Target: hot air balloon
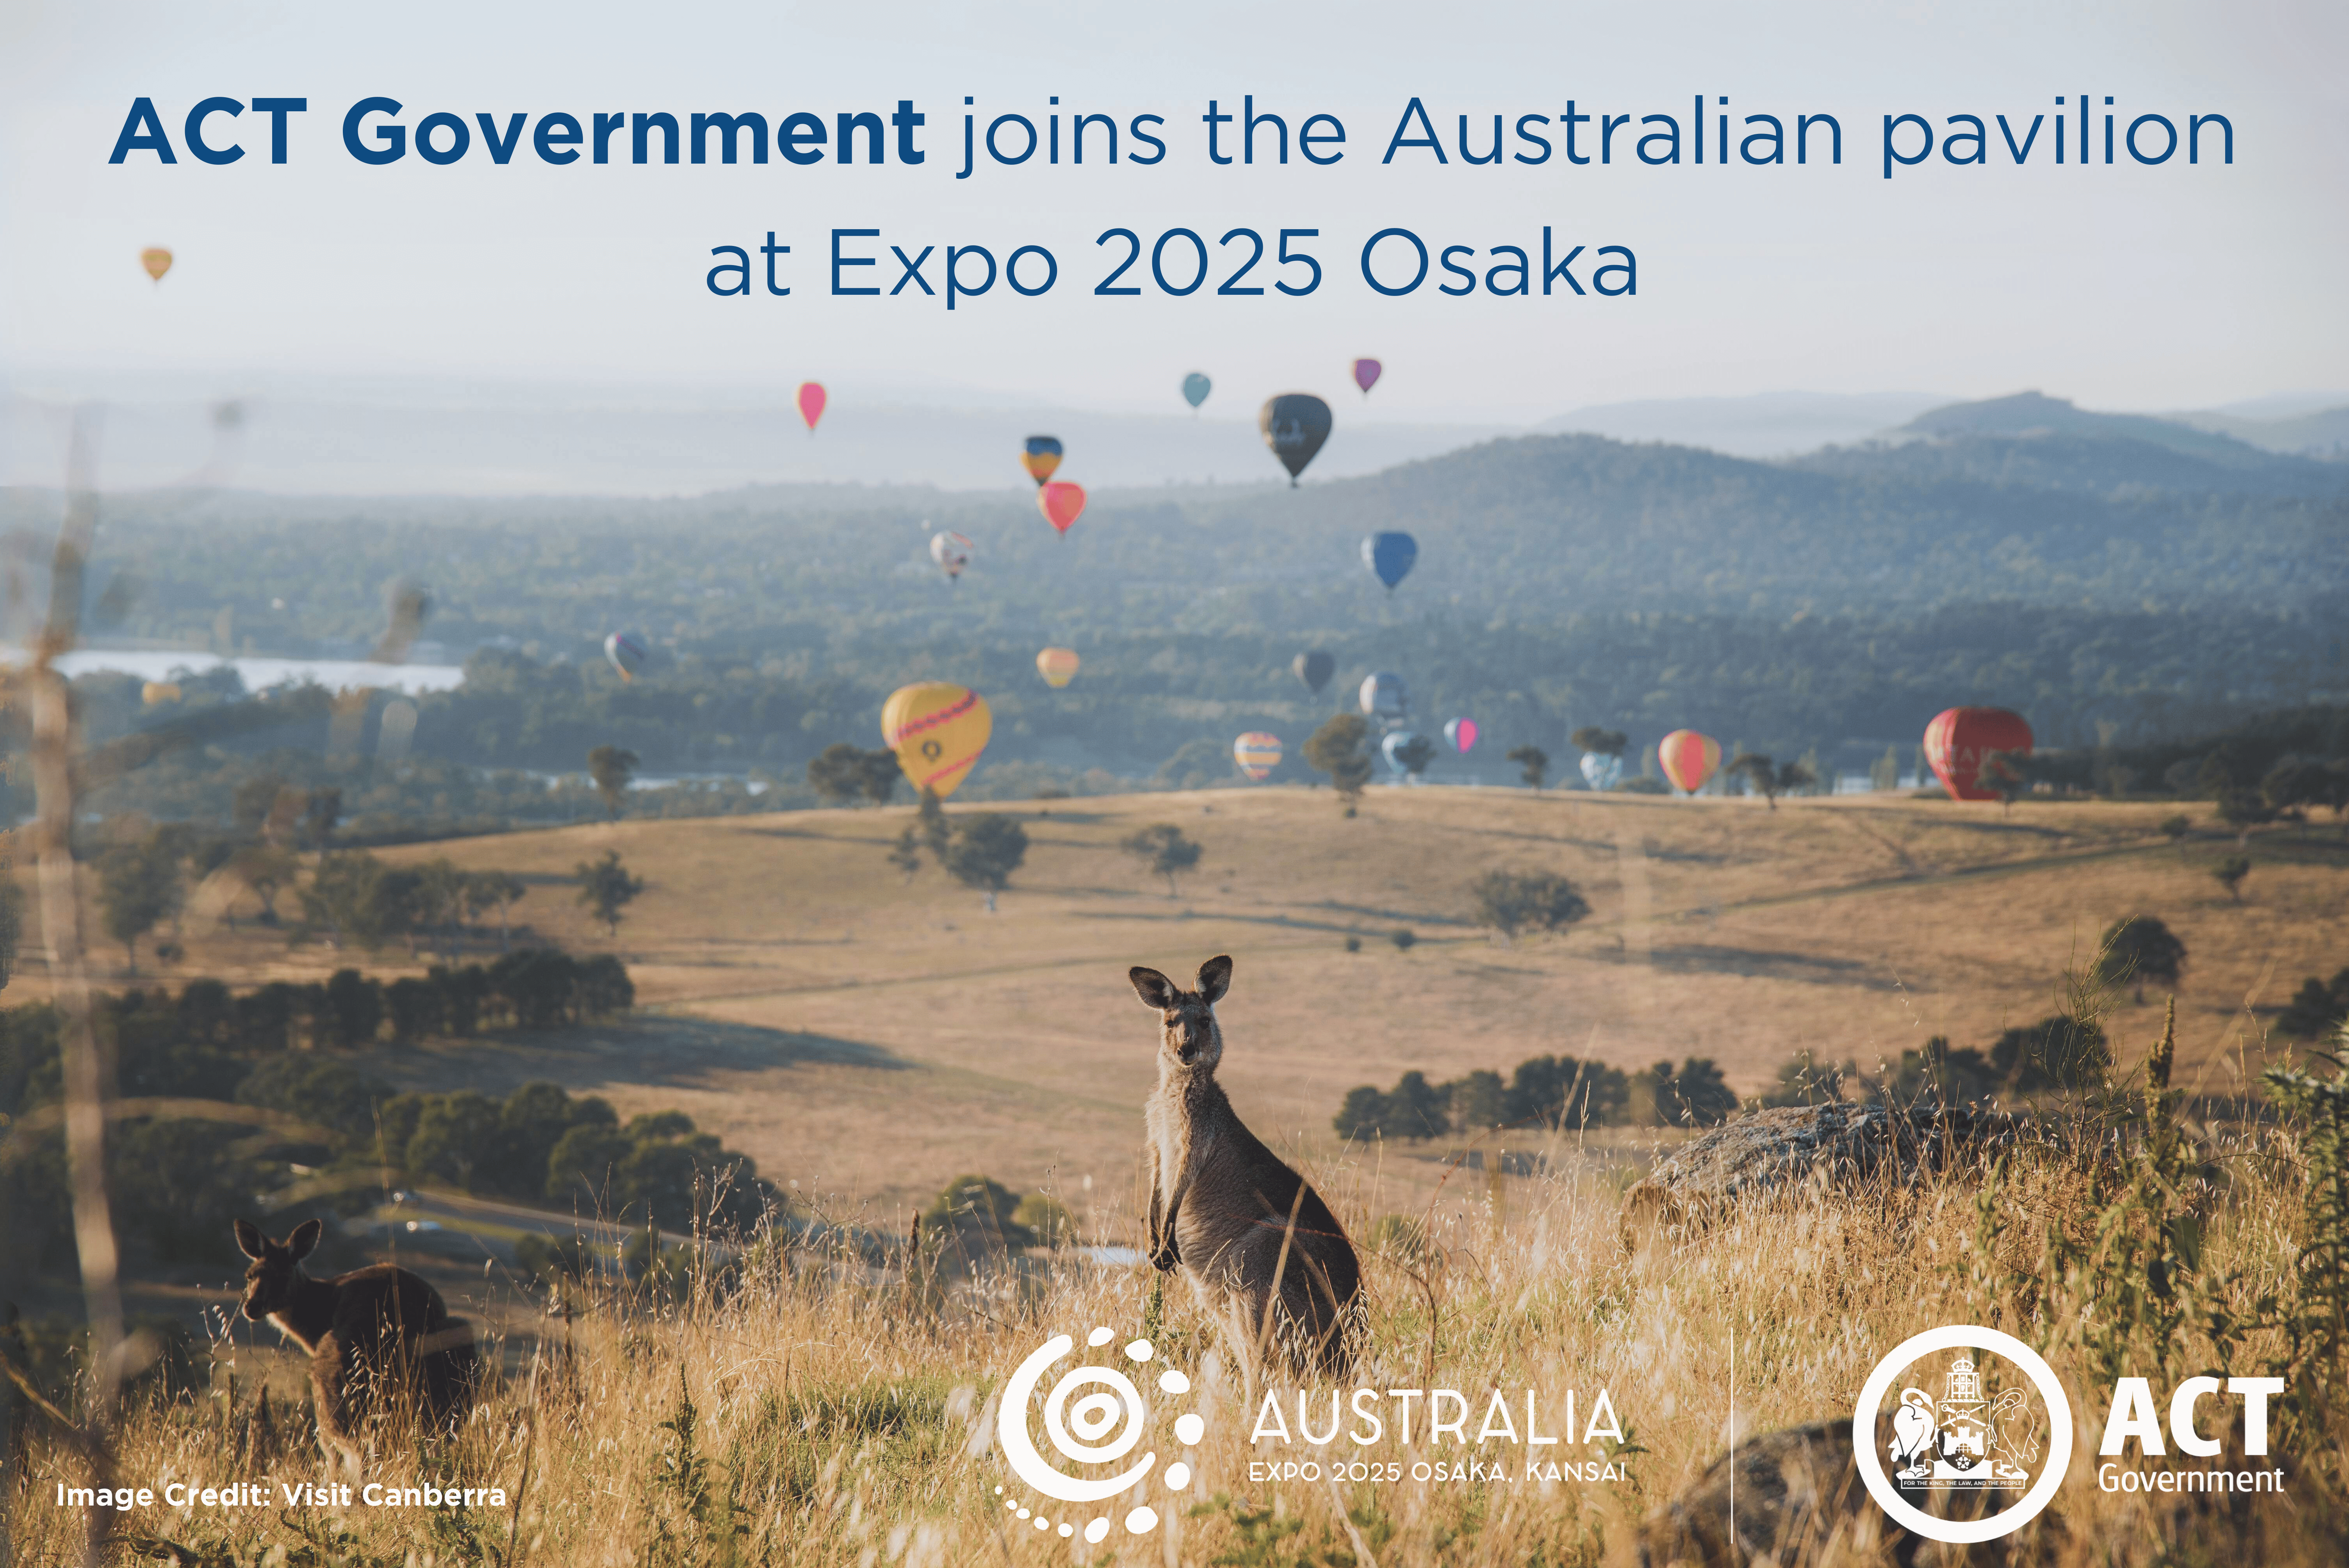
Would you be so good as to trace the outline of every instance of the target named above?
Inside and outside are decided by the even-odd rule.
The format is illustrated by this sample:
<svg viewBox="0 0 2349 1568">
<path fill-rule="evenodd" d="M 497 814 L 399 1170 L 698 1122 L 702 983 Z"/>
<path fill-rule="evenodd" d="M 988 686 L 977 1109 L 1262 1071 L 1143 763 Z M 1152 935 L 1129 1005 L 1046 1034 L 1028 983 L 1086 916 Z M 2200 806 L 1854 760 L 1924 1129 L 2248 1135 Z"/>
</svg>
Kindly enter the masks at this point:
<svg viewBox="0 0 2349 1568">
<path fill-rule="evenodd" d="M 1360 546 L 1363 564 L 1373 573 L 1390 592 L 1408 574 L 1415 562 L 1417 548 L 1413 536 L 1400 531 L 1383 531 L 1366 536 Z"/>
<path fill-rule="evenodd" d="M 1334 656 L 1326 651 L 1315 649 L 1300 652 L 1293 660 L 1292 668 L 1297 676 L 1308 688 L 1309 693 L 1318 696 L 1334 675 L 1335 665 Z"/>
<path fill-rule="evenodd" d="M 1212 383 L 1209 377 L 1203 373 L 1194 372 L 1185 376 L 1182 384 L 1182 393 L 1186 401 L 1195 410 L 1204 403 L 1212 389 Z"/>
<path fill-rule="evenodd" d="M 991 734 L 991 716 L 986 701 L 969 688 L 946 682 L 923 682 L 899 688 L 885 701 L 881 717 L 884 743 L 896 752 L 902 770 L 918 791 L 926 788 L 942 799 L 951 795 L 977 762 Z"/>
<path fill-rule="evenodd" d="M 182 699 L 183 690 L 179 683 L 149 681 L 142 684 L 141 697 L 143 705 L 151 707 L 178 702 Z"/>
<path fill-rule="evenodd" d="M 1030 436 L 1025 441 L 1021 460 L 1029 474 L 1040 487 L 1046 483 L 1062 461 L 1063 449 L 1058 438 L 1049 436 Z"/>
<path fill-rule="evenodd" d="M 650 656 L 648 647 L 638 634 L 625 630 L 609 634 L 604 644 L 604 651 L 607 659 L 625 682 L 632 682 L 635 673 L 642 667 Z"/>
<path fill-rule="evenodd" d="M 929 547 L 931 558 L 951 580 L 957 580 L 971 559 L 974 545 L 968 537 L 955 531 L 941 531 L 932 537 Z"/>
<path fill-rule="evenodd" d="M 1292 393 L 1275 396 L 1264 404 L 1259 414 L 1259 430 L 1268 446 L 1291 476 L 1293 489 L 1298 478 L 1328 439 L 1332 425 L 1330 410 L 1326 401 L 1312 394 Z"/>
<path fill-rule="evenodd" d="M 1086 504 L 1086 493 L 1081 486 L 1069 482 L 1047 482 L 1039 490 L 1039 509 L 1064 540 L 1068 531 L 1082 513 Z"/>
<path fill-rule="evenodd" d="M 1058 647 L 1047 647 L 1039 652 L 1036 660 L 1037 668 L 1049 686 L 1056 689 L 1064 688 L 1080 668 L 1080 656 L 1072 650 Z"/>
<path fill-rule="evenodd" d="M 1262 782 L 1279 764 L 1283 756 L 1282 743 L 1278 736 L 1266 732 L 1247 732 L 1236 738 L 1233 748 L 1235 760 L 1242 772 L 1253 781 Z"/>
<path fill-rule="evenodd" d="M 1682 729 L 1669 733 L 1658 745 L 1658 762 L 1670 782 L 1690 795 L 1699 791 L 1718 769 L 1721 759 L 1721 748 L 1718 741 L 1692 730 Z"/>
<path fill-rule="evenodd" d="M 153 246 L 142 250 L 140 256 L 142 267 L 153 282 L 159 284 L 173 264 L 173 253 L 166 247 Z"/>
<path fill-rule="evenodd" d="M 1473 718 L 1462 717 L 1448 721 L 1443 729 L 1445 738 L 1457 753 L 1464 755 L 1474 747 L 1479 733 L 1479 727 Z"/>
<path fill-rule="evenodd" d="M 1402 677 L 1392 673 L 1378 672 L 1366 676 L 1359 689 L 1358 699 L 1361 712 L 1367 716 L 1392 720 L 1401 718 L 1406 711 L 1406 690 Z"/>
<path fill-rule="evenodd" d="M 1420 737 L 1414 732 L 1407 730 L 1396 730 L 1386 734 L 1381 744 L 1381 754 L 1391 769 L 1399 776 L 1408 776 L 1411 771 L 1402 755 L 1407 749 L 1422 744 Z"/>
<path fill-rule="evenodd" d="M 1595 791 L 1611 791 L 1620 784 L 1623 769 L 1623 760 L 1619 755 L 1587 751 L 1580 758 L 1579 769 L 1589 789 Z"/>
<path fill-rule="evenodd" d="M 1951 798 L 1958 800 L 1993 800 L 2001 799 L 1999 790 L 1983 783 L 1984 764 L 1994 754 L 2026 758 L 2032 751 L 2034 738 L 2025 719 L 2010 710 L 1994 707 L 1960 707 L 1943 711 L 1929 723 L 1922 739 L 1927 760 Z"/>
<path fill-rule="evenodd" d="M 812 381 L 802 384 L 798 388 L 796 397 L 797 407 L 812 436 L 827 405 L 827 395 L 824 387 L 819 383 Z"/>
<path fill-rule="evenodd" d="M 1374 358 L 1356 358 L 1352 365 L 1352 377 L 1365 397 L 1380 378 L 1382 369 L 1381 362 Z"/>
</svg>

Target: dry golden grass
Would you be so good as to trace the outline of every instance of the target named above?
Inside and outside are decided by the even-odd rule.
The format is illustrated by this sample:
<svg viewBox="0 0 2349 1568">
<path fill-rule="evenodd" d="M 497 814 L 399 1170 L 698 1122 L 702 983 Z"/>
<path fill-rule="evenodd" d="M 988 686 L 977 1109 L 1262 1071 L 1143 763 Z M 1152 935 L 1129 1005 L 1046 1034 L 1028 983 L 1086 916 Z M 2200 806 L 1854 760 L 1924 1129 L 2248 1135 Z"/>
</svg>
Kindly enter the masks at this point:
<svg viewBox="0 0 2349 1568">
<path fill-rule="evenodd" d="M 475 1043 L 378 1056 L 369 1065 L 405 1087 L 503 1086 L 538 1076 L 608 1096 L 626 1111 L 677 1105 L 805 1195 L 884 1215 L 926 1201 L 957 1172 L 981 1170 L 1020 1190 L 1055 1190 L 1078 1208 L 1129 1190 L 1154 1037 L 1123 978 L 1136 962 L 1184 975 L 1218 951 L 1237 956 L 1223 1076 L 1245 1118 L 1278 1148 L 1330 1154 L 1330 1119 L 1346 1088 L 1420 1068 L 1437 1078 L 1559 1051 L 1629 1068 L 1706 1055 L 1750 1093 L 1797 1049 L 1870 1067 L 1940 1033 L 1971 1046 L 2052 1010 L 2061 972 L 2116 917 L 2144 912 L 2167 920 L 2191 953 L 2180 992 L 2180 1085 L 2238 1089 L 2264 1050 L 2258 1010 L 2349 960 L 2349 842 L 2327 828 L 2260 836 L 2240 906 L 2207 873 L 2231 837 L 2172 845 L 2156 830 L 2170 804 L 2033 803 L 1999 808 L 1881 796 L 1762 803 L 1431 788 L 1371 790 L 1351 821 L 1327 791 L 1236 789 L 965 808 L 1017 814 L 1032 837 L 1028 860 L 995 914 L 929 867 L 907 883 L 884 860 L 912 808 L 592 825 L 385 851 L 386 858 L 513 870 L 533 884 L 515 916 L 575 951 L 618 951 L 636 975 L 645 1013 L 630 1024 L 543 1043 Z M 1469 924 L 1468 883 L 1494 867 L 1563 872 L 1583 886 L 1595 913 L 1569 935 L 1500 944 Z M 355 960 L 386 975 L 421 969 L 401 953 L 339 954 L 190 915 L 181 972 L 311 979 Z M 572 869 L 611 847 L 650 884 L 612 941 L 573 903 Z M 1115 845 L 1138 826 L 1172 820 L 1206 849 L 1175 899 Z M 2112 1019 L 2125 1063 L 2143 1050 L 2159 1024 L 2159 993 Z M 1433 1152 L 1399 1150 L 1387 1161 L 1397 1191 L 1433 1185 Z M 11 999 L 41 993 L 36 963 L 12 987 Z M 1421 938 L 1408 954 L 1386 941 L 1401 926 Z"/>
</svg>

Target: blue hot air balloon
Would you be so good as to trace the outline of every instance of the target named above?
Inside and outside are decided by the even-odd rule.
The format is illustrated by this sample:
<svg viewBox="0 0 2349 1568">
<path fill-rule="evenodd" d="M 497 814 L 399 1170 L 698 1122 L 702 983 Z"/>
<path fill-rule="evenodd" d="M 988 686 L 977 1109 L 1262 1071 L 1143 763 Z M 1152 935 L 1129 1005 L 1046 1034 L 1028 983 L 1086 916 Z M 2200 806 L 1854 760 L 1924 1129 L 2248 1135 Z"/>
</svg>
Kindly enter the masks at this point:
<svg viewBox="0 0 2349 1568">
<path fill-rule="evenodd" d="M 1363 562 L 1391 592 L 1412 570 L 1416 559 L 1417 546 L 1412 535 L 1398 531 L 1382 531 L 1367 536 L 1361 544 L 1361 555 Z"/>
<path fill-rule="evenodd" d="M 1402 719 L 1406 710 L 1406 691 L 1402 676 L 1387 672 L 1377 672 L 1367 676 L 1361 685 L 1358 696 L 1360 708 L 1365 716 L 1390 721 Z"/>
<path fill-rule="evenodd" d="M 1579 769 L 1589 789 L 1595 791 L 1610 791 L 1620 786 L 1623 771 L 1623 760 L 1619 755 L 1586 752 L 1579 760 Z"/>
<path fill-rule="evenodd" d="M 1195 410 L 1201 406 L 1209 395 L 1212 388 L 1211 379 L 1202 373 L 1193 372 L 1185 376 L 1182 384 L 1182 393 L 1186 401 Z"/>
</svg>

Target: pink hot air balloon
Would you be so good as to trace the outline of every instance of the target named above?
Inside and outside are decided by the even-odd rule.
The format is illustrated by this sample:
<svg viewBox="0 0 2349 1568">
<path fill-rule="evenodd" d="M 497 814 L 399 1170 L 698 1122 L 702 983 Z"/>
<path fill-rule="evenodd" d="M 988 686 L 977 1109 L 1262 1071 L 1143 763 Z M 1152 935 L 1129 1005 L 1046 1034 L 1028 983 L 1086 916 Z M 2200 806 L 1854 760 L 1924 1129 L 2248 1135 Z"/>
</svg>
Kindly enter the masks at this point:
<svg viewBox="0 0 2349 1568">
<path fill-rule="evenodd" d="M 1352 365 L 1352 376 L 1363 394 L 1367 396 L 1381 376 L 1382 369 L 1381 362 L 1374 358 L 1357 358 Z"/>
<path fill-rule="evenodd" d="M 1444 727 L 1444 734 L 1457 752 L 1464 755 L 1473 748 L 1479 733 L 1478 726 L 1473 718 L 1463 717 L 1449 720 Z"/>
<path fill-rule="evenodd" d="M 812 436 L 827 405 L 827 394 L 822 384 L 812 381 L 800 385 L 796 397 L 797 406 Z"/>
<path fill-rule="evenodd" d="M 1080 517 L 1086 504 L 1086 491 L 1080 486 L 1072 482 L 1056 481 L 1045 483 L 1038 493 L 1040 509 L 1048 521 L 1065 538 L 1068 531 Z"/>
</svg>

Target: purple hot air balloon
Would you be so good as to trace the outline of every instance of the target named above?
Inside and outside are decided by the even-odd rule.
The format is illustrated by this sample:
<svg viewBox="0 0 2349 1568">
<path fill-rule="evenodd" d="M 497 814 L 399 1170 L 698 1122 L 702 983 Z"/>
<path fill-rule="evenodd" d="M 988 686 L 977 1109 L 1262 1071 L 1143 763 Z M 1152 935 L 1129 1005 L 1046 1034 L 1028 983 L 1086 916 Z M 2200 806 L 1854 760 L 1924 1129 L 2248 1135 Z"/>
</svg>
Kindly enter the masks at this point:
<svg viewBox="0 0 2349 1568">
<path fill-rule="evenodd" d="M 1379 359 L 1364 357 L 1356 359 L 1353 363 L 1352 368 L 1353 379 L 1366 397 L 1381 375 L 1382 366 Z"/>
</svg>

